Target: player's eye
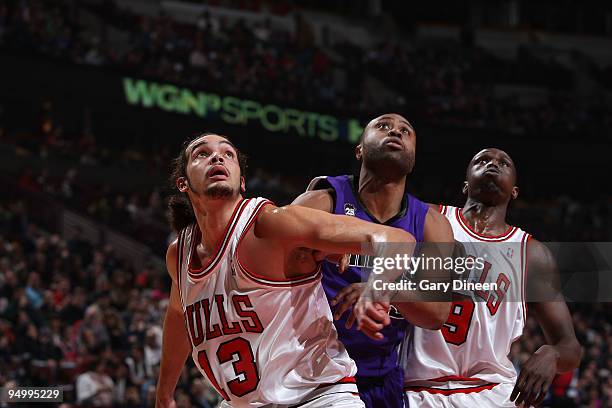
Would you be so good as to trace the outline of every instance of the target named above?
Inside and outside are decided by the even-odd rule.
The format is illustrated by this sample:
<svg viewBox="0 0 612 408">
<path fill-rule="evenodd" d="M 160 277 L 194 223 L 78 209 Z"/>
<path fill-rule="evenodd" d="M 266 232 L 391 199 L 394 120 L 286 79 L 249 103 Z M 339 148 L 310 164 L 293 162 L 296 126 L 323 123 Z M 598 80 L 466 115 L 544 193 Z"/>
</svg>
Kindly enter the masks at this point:
<svg viewBox="0 0 612 408">
<path fill-rule="evenodd" d="M 234 156 L 233 152 L 229 151 L 228 152 L 227 150 L 226 155 L 229 158 L 233 158 Z"/>
<path fill-rule="evenodd" d="M 485 164 L 487 163 L 487 159 L 480 159 L 478 163 L 481 164 Z"/>
<path fill-rule="evenodd" d="M 500 164 L 501 166 L 508 167 L 509 165 L 509 163 L 505 161 L 501 161 Z"/>
<path fill-rule="evenodd" d="M 389 124 L 385 122 L 380 122 L 377 127 L 380 129 L 384 129 L 388 130 L 389 128 Z"/>
<path fill-rule="evenodd" d="M 409 132 L 410 131 L 406 128 L 401 128 L 401 130 L 400 130 L 402 134 L 408 134 Z"/>
<path fill-rule="evenodd" d="M 200 158 L 201 157 L 207 157 L 208 155 L 208 153 L 204 151 L 199 151 L 196 155 L 196 157 Z"/>
</svg>

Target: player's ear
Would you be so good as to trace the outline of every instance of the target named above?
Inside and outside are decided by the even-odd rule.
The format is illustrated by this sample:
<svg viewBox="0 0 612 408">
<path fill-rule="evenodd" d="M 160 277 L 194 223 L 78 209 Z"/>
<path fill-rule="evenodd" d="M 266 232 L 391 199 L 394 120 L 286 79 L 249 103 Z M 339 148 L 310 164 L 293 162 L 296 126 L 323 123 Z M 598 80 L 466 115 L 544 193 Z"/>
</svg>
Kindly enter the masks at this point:
<svg viewBox="0 0 612 408">
<path fill-rule="evenodd" d="M 362 158 L 362 145 L 360 142 L 355 148 L 355 156 L 357 160 L 361 160 Z"/>
<path fill-rule="evenodd" d="M 514 200 L 518 197 L 519 193 L 519 187 L 515 186 L 512 189 L 511 194 L 511 198 Z"/>
<path fill-rule="evenodd" d="M 462 189 L 462 193 L 465 194 L 467 194 L 468 190 L 468 182 L 466 181 L 464 181 Z"/>
<path fill-rule="evenodd" d="M 189 185 L 187 181 L 186 177 L 178 177 L 176 181 L 176 185 L 179 191 L 185 193 L 183 192 L 187 192 L 189 189 Z"/>
<path fill-rule="evenodd" d="M 240 192 L 243 193 L 246 191 L 246 184 L 245 179 L 242 175 L 240 178 Z"/>
</svg>

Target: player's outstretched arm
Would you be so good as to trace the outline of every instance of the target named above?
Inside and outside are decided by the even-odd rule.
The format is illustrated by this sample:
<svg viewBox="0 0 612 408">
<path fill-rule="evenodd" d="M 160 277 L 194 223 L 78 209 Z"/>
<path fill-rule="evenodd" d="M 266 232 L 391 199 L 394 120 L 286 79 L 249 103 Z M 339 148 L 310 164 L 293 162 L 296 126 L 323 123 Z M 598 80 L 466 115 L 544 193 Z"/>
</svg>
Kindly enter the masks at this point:
<svg viewBox="0 0 612 408">
<path fill-rule="evenodd" d="M 393 250 L 392 246 L 376 245 L 388 243 L 406 244 L 404 249 L 411 254 L 415 240 L 411 234 L 403 230 L 364 221 L 354 217 L 339 215 L 333 215 L 323 211 L 295 205 L 280 207 L 267 206 L 263 209 L 255 227 L 255 236 L 272 240 L 284 247 L 286 252 L 298 247 L 311 248 L 326 253 L 351 254 L 365 254 L 364 244 L 370 244 L 386 251 Z M 366 334 L 373 336 L 389 323 L 388 309 L 383 308 L 380 304 L 370 302 L 362 307 L 363 312 L 358 319 L 358 328 L 362 329 Z M 379 252 L 379 256 L 392 255 Z M 377 338 L 381 338 L 379 332 Z"/>
<path fill-rule="evenodd" d="M 582 353 L 580 345 L 576 339 L 571 316 L 560 290 L 560 282 L 557 267 L 552 255 L 547 247 L 534 239 L 530 239 L 527 246 L 528 272 L 528 295 L 534 302 L 529 302 L 529 311 L 533 312 L 544 333 L 547 344 L 542 346 L 524 363 L 511 396 L 511 400 L 515 400 L 516 406 L 525 401 L 525 406 L 538 405 L 544 398 L 556 374 L 574 369 L 579 365 Z"/>
<path fill-rule="evenodd" d="M 166 408 L 167 407 L 172 408 L 177 407 L 173 397 L 175 388 L 191 348 L 185 326 L 178 286 L 176 281 L 177 273 L 176 269 L 177 257 L 177 245 L 176 241 L 169 246 L 166 257 L 166 262 L 168 271 L 172 279 L 172 284 L 168 306 L 163 327 L 162 353 L 159 378 L 158 380 L 156 394 L 156 407 Z"/>
<path fill-rule="evenodd" d="M 395 228 L 367 222 L 353 217 L 341 215 L 333 215 L 323 211 L 295 205 L 277 207 L 269 205 L 264 208 L 255 225 L 255 233 L 257 237 L 272 240 L 282 245 L 287 251 L 297 247 L 307 247 L 327 253 L 347 253 L 360 254 L 364 253 L 364 244 L 402 243 L 411 244 L 415 242 L 414 237 L 408 232 Z"/>
</svg>

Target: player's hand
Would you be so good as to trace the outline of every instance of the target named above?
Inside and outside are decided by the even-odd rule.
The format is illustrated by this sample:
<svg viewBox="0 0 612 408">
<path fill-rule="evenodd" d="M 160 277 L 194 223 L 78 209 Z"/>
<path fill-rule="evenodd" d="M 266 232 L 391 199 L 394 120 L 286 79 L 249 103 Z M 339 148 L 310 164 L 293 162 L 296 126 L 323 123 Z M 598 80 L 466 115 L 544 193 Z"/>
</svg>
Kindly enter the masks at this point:
<svg viewBox="0 0 612 408">
<path fill-rule="evenodd" d="M 349 261 L 349 255 L 347 254 L 325 254 L 325 260 L 326 260 L 337 265 L 339 273 L 343 273 L 347 269 Z"/>
<path fill-rule="evenodd" d="M 509 399 L 514 402 L 517 407 L 523 402 L 525 407 L 536 406 L 542 403 L 555 376 L 557 371 L 557 366 L 558 354 L 552 346 L 544 345 L 539 349 L 523 364 L 515 386 Z"/>
<path fill-rule="evenodd" d="M 340 290 L 335 297 L 331 299 L 331 307 L 338 305 L 334 312 L 334 320 L 338 320 L 344 313 L 356 303 L 364 289 L 366 284 L 364 283 L 354 283 L 347 286 Z M 350 329 L 353 325 L 355 321 L 355 314 L 351 312 L 345 324 L 346 329 Z"/>
<path fill-rule="evenodd" d="M 367 300 L 361 297 L 355 305 L 353 312 L 357 321 L 357 329 L 360 330 L 369 337 L 375 340 L 381 340 L 385 337 L 379 332 L 386 326 L 390 324 L 389 309 L 390 311 L 390 303 L 384 302 Z"/>
</svg>

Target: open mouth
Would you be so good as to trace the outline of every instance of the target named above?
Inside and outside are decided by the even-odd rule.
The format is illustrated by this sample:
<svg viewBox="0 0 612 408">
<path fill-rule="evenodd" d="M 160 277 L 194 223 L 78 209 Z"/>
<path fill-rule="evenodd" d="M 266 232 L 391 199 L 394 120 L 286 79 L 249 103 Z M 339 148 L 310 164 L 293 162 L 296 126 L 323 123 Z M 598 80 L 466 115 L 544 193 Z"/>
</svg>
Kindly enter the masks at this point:
<svg viewBox="0 0 612 408">
<path fill-rule="evenodd" d="M 229 176 L 229 174 L 227 170 L 224 166 L 220 165 L 214 165 L 207 173 L 207 177 L 212 178 L 225 178 Z"/>
</svg>

